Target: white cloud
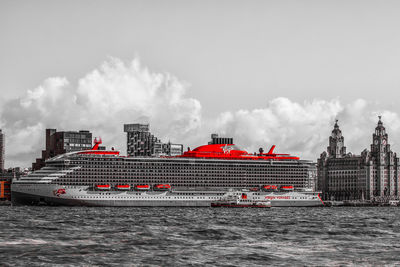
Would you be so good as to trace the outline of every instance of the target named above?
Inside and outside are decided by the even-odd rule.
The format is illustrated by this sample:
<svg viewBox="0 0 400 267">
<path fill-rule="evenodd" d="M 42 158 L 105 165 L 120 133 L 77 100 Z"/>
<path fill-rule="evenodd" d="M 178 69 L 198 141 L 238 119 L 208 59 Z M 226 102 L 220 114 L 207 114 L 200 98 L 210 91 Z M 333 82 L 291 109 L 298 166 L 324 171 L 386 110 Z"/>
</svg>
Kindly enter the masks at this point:
<svg viewBox="0 0 400 267">
<path fill-rule="evenodd" d="M 311 102 L 306 102 L 302 104 L 294 102 L 286 98 L 277 98 L 268 102 L 265 108 L 250 110 L 242 110 L 221 114 L 217 121 L 220 122 L 217 130 L 231 136 L 235 137 L 236 143 L 246 148 L 252 152 L 257 151 L 259 147 L 263 147 L 267 151 L 273 144 L 277 145 L 277 152 L 301 154 L 307 156 L 321 148 L 321 144 L 326 137 L 325 130 L 330 129 L 332 120 L 344 109 L 338 100 L 327 101 L 321 100 L 315 100 Z M 311 158 L 315 158 L 315 154 L 313 154 Z"/>
<path fill-rule="evenodd" d="M 77 85 L 73 86 L 65 77 L 55 77 L 47 79 L 38 87 L 27 91 L 23 97 L 4 102 L 0 110 L 0 124 L 6 134 L 6 166 L 29 166 L 41 153 L 44 148 L 45 128 L 56 128 L 60 130 L 75 130 L 88 129 L 96 136 L 101 136 L 108 147 L 113 146 L 125 153 L 126 145 L 126 137 L 123 128 L 123 123 L 140 122 L 149 122 L 153 133 L 165 141 L 179 142 L 189 146 L 199 145 L 207 143 L 210 133 L 214 132 L 234 138 L 235 143 L 251 152 L 257 151 L 260 146 L 267 150 L 275 143 L 277 153 L 291 153 L 307 159 L 316 160 L 320 153 L 326 149 L 334 121 L 337 117 L 349 151 L 358 154 L 371 143 L 371 137 L 377 121 L 377 114 L 382 115 L 393 145 L 397 144 L 400 130 L 400 119 L 398 114 L 392 111 L 379 109 L 376 105 L 361 99 L 345 104 L 339 99 L 328 100 L 316 99 L 299 103 L 282 97 L 269 100 L 264 107 L 248 110 L 227 111 L 210 118 L 202 118 L 200 101 L 187 96 L 187 84 L 168 73 L 155 73 L 141 66 L 140 62 L 136 59 L 126 64 L 118 59 L 112 58 L 77 81 Z"/>
<path fill-rule="evenodd" d="M 108 146 L 115 146 L 124 152 L 126 136 L 123 132 L 123 124 L 144 120 L 150 123 L 152 128 L 162 137 L 170 136 L 172 141 L 177 141 L 193 134 L 200 124 L 201 116 L 201 105 L 197 100 L 186 97 L 186 85 L 173 76 L 167 73 L 153 73 L 141 66 L 137 59 L 127 64 L 118 59 L 110 59 L 102 64 L 99 69 L 93 70 L 78 81 L 77 87 L 72 87 L 66 78 L 56 77 L 47 79 L 37 88 L 30 90 L 22 97 L 6 102 L 1 111 L 1 124 L 6 135 L 6 166 L 13 166 L 17 165 L 28 166 L 36 157 L 40 157 L 42 148 L 44 149 L 45 128 L 56 128 L 60 130 L 71 130 L 88 129 L 96 136 L 102 136 L 104 143 Z"/>
<path fill-rule="evenodd" d="M 371 137 L 378 119 L 376 114 L 381 114 L 393 144 L 397 144 L 400 127 L 400 118 L 395 112 L 385 110 L 379 111 L 371 104 L 362 99 L 358 99 L 344 106 L 338 99 L 329 101 L 316 99 L 310 102 L 297 103 L 285 98 L 277 98 L 269 101 L 265 108 L 249 110 L 241 110 L 223 113 L 211 123 L 216 131 L 235 138 L 235 143 L 252 152 L 258 151 L 259 146 L 267 150 L 274 144 L 277 145 L 276 153 L 292 153 L 307 159 L 315 160 L 328 146 L 328 141 L 335 119 L 339 119 L 339 124 L 345 137 L 345 145 L 348 146 L 348 151 L 358 155 L 364 148 L 368 148 L 371 143 Z"/>
</svg>

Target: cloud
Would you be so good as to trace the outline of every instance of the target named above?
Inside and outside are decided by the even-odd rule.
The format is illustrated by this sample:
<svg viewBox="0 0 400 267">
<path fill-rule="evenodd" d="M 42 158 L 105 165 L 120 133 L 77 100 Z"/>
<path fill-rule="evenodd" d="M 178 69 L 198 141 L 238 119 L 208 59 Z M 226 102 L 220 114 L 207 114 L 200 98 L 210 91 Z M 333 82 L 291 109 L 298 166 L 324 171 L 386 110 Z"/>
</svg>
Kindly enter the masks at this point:
<svg viewBox="0 0 400 267">
<path fill-rule="evenodd" d="M 332 130 L 335 119 L 339 119 L 339 124 L 345 137 L 345 144 L 353 154 L 359 154 L 364 148 L 368 148 L 372 141 L 372 135 L 378 119 L 378 114 L 382 115 L 393 144 L 399 143 L 397 139 L 400 129 L 400 120 L 398 115 L 391 111 L 378 109 L 363 99 L 358 99 L 346 105 L 342 104 L 337 98 L 329 101 L 317 99 L 300 103 L 294 102 L 289 99 L 280 97 L 269 101 L 264 108 L 249 110 L 240 110 L 232 112 L 226 112 L 219 115 L 211 124 L 216 126 L 215 131 L 235 138 L 234 142 L 251 152 L 256 152 L 260 146 L 267 150 L 273 145 L 277 145 L 276 153 L 292 153 L 311 160 L 315 161 L 328 145 L 328 139 Z"/>
<path fill-rule="evenodd" d="M 207 143 L 210 133 L 214 132 L 234 138 L 235 143 L 251 152 L 258 151 L 259 146 L 267 150 L 272 144 L 277 145 L 276 152 L 296 154 L 306 159 L 314 160 L 326 149 L 335 118 L 339 120 L 339 124 L 343 132 L 348 151 L 358 154 L 371 143 L 371 136 L 376 125 L 378 115 L 382 115 L 393 145 L 399 144 L 400 120 L 399 115 L 392 111 L 383 109 L 362 99 L 357 99 L 349 103 L 344 103 L 339 99 L 326 100 L 316 99 L 300 103 L 281 97 L 266 101 L 265 106 L 253 109 L 244 109 L 223 112 L 212 117 L 203 117 L 201 113 L 201 105 L 199 101 L 189 96 L 187 92 L 188 84 L 168 73 L 156 73 L 142 66 L 137 58 L 127 63 L 115 58 L 110 58 L 98 68 L 91 71 L 75 82 L 70 82 L 64 77 L 54 77 L 46 79 L 40 86 L 26 91 L 25 95 L 3 103 L 0 109 L 0 125 L 6 135 L 6 166 L 28 166 L 39 156 L 44 148 L 45 128 L 56 128 L 60 130 L 89 130 L 96 136 L 101 136 L 108 147 L 113 146 L 125 153 L 126 147 L 126 136 L 123 130 L 123 123 L 143 122 L 150 123 L 152 132 L 162 140 L 181 143 L 188 147 Z"/>
<path fill-rule="evenodd" d="M 201 106 L 199 101 L 186 96 L 187 85 L 169 73 L 154 73 L 143 67 L 137 59 L 127 64 L 118 59 L 112 58 L 77 81 L 77 86 L 73 86 L 66 78 L 60 77 L 47 78 L 40 86 L 32 90 L 28 90 L 24 96 L 7 102 L 1 107 L 1 126 L 6 134 L 6 166 L 29 166 L 44 148 L 45 128 L 56 128 L 60 130 L 71 130 L 88 129 L 96 136 L 101 136 L 106 146 L 115 146 L 124 152 L 126 148 L 126 138 L 123 132 L 123 124 L 142 120 L 151 124 L 152 129 L 162 137 L 170 136 L 172 141 L 176 142 L 194 133 L 201 123 Z"/>
</svg>

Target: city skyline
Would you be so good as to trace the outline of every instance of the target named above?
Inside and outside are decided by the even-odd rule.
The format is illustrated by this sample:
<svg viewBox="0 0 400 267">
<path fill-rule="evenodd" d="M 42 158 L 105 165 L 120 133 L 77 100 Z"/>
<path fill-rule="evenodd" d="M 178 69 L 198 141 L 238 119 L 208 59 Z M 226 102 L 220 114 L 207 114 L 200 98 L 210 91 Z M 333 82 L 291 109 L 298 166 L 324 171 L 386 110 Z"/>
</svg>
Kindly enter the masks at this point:
<svg viewBox="0 0 400 267">
<path fill-rule="evenodd" d="M 0 249 L 4 266 L 104 266 L 228 266 L 400 266 L 398 253 L 400 214 L 400 56 L 400 1 L 396 0 L 196 0 L 0 0 L 0 208 L 2 215 Z"/>
<path fill-rule="evenodd" d="M 347 133 L 347 148 L 357 153 L 367 147 L 378 115 L 382 115 L 391 139 L 393 150 L 398 152 L 400 140 L 400 109 L 396 104 L 400 82 L 397 76 L 398 70 L 400 37 L 396 34 L 400 19 L 397 15 L 400 4 L 394 1 L 365 1 L 361 6 L 357 0 L 339 4 L 334 1 L 309 1 L 299 2 L 253 1 L 249 4 L 238 1 L 203 2 L 190 4 L 180 1 L 172 1 L 167 4 L 139 1 L 111 3 L 107 1 L 67 2 L 55 5 L 49 1 L 39 1 L 33 4 L 27 1 L 2 1 L 0 11 L 0 31 L 5 40 L 0 45 L 0 89 L 1 93 L 0 126 L 6 136 L 6 167 L 27 166 L 37 157 L 44 146 L 43 132 L 47 128 L 70 130 L 87 129 L 102 137 L 106 146 L 125 152 L 125 136 L 122 129 L 124 123 L 145 122 L 150 123 L 152 132 L 161 138 L 193 147 L 207 143 L 210 133 L 232 136 L 240 147 L 251 152 L 276 144 L 278 152 L 294 154 L 306 159 L 315 160 L 326 146 L 326 138 L 335 119 L 339 119 L 343 130 Z"/>
<path fill-rule="evenodd" d="M 352 154 L 351 155 L 360 153 L 365 150 L 367 150 L 369 149 L 369 145 L 367 144 L 363 150 L 357 151 L 349 151 L 348 153 Z M 334 123 L 336 127 L 339 121 L 338 119 L 335 119 Z M 97 136 L 97 137 L 94 136 L 92 141 L 95 142 L 96 137 L 101 139 L 101 136 Z M 125 151 L 121 150 L 117 150 L 122 154 L 126 154 Z M 382 120 L 382 116 L 380 115 L 378 116 L 379 122 Z M 326 148 L 322 148 L 321 151 L 323 152 L 327 152 Z M 246 151 L 252 153 L 258 151 Z M 268 149 L 268 147 L 261 147 L 264 149 Z M 231 137 L 227 138 L 225 139 L 234 139 Z M 315 161 L 314 159 L 306 159 L 309 160 Z M 74 131 L 78 132 L 78 131 L 74 129 L 71 131 Z M 214 133 L 210 135 L 212 136 L 215 135 Z M 199 144 L 202 145 L 206 144 L 206 142 L 203 144 Z M 24 167 L 30 167 L 28 166 L 21 166 Z M 111 148 L 111 147 L 108 149 L 109 151 Z M 113 150 L 115 148 L 113 147 L 112 147 Z M 20 166 L 15 166 L 18 167 L 22 167 Z M 48 130 L 50 129 L 46 129 L 46 131 Z M 81 131 L 83 130 L 79 130 L 79 132 Z M 328 135 L 327 135 L 328 137 L 330 136 Z M 237 143 L 235 142 L 234 142 L 235 144 Z M 351 140 L 351 135 L 350 138 Z M 95 144 L 94 142 L 93 145 Z M 168 142 L 170 142 L 169 140 Z M 244 150 L 246 150 L 245 148 Z M 394 152 L 396 152 L 395 150 Z M 10 168 L 12 168 L 11 166 Z M 85 131 L 86 133 L 86 130 Z M 45 135 L 44 136 L 45 138 Z M 126 145 L 125 146 L 126 148 Z"/>
</svg>

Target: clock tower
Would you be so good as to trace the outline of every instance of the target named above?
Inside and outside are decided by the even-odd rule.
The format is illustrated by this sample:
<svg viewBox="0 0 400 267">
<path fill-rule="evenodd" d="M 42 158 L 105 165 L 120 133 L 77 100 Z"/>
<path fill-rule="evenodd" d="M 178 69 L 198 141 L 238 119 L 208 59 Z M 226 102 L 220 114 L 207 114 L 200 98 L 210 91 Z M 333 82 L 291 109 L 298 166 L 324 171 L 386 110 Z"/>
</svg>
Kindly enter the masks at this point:
<svg viewBox="0 0 400 267">
<path fill-rule="evenodd" d="M 371 151 L 366 149 L 359 155 L 355 155 L 350 153 L 346 154 L 346 148 L 344 145 L 344 138 L 338 124 L 337 119 L 334 125 L 327 150 L 322 153 L 317 161 L 317 190 L 322 192 L 321 197 L 326 200 L 369 200 L 387 204 L 391 200 L 400 200 L 400 158 L 392 151 L 388 141 L 388 135 L 383 124 L 380 116 L 372 137 Z"/>
<path fill-rule="evenodd" d="M 374 196 L 382 197 L 384 198 L 390 195 L 396 194 L 395 188 L 397 185 L 397 173 L 395 164 L 394 160 L 395 154 L 390 150 L 390 146 L 388 143 L 388 136 L 381 120 L 381 116 L 379 116 L 379 120 L 377 126 L 373 135 L 373 142 L 371 145 L 371 153 L 374 169 L 372 176 L 371 192 Z"/>
<path fill-rule="evenodd" d="M 383 156 L 383 154 L 390 151 L 390 146 L 388 143 L 388 136 L 381 120 L 381 116 L 379 116 L 379 119 L 377 127 L 375 128 L 375 132 L 373 135 L 373 142 L 371 146 L 371 152 L 375 154 L 375 156 Z"/>
<path fill-rule="evenodd" d="M 338 124 L 338 120 L 336 120 L 331 136 L 329 138 L 329 145 L 327 148 L 327 150 L 329 157 L 334 158 L 340 158 L 345 156 L 346 152 L 346 148 L 344 145 L 344 137 L 342 136 L 342 132 L 339 127 Z"/>
</svg>

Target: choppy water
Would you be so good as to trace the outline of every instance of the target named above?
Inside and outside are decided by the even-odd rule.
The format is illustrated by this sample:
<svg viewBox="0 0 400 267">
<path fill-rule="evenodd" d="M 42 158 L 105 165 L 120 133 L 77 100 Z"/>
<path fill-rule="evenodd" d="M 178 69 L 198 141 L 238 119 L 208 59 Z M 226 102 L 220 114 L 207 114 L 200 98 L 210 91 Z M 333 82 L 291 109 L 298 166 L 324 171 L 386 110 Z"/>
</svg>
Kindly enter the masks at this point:
<svg viewBox="0 0 400 267">
<path fill-rule="evenodd" d="M 288 208 L 256 209 L 168 208 L 100 208 L 78 207 L 16 207 L 4 206 L 0 208 L 2 216 L 0 223 L 0 265 L 13 266 L 64 266 L 101 266 L 105 265 L 118 266 L 202 266 L 207 265 L 212 266 L 319 265 L 400 265 L 400 208 L 395 207 L 371 208 Z"/>
</svg>

